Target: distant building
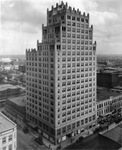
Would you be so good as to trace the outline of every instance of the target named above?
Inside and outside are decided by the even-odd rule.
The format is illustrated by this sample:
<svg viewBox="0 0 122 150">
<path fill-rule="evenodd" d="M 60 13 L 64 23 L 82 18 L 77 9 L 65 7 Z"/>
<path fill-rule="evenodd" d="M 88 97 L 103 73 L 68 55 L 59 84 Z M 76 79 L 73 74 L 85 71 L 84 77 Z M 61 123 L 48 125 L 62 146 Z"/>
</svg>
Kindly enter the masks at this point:
<svg viewBox="0 0 122 150">
<path fill-rule="evenodd" d="M 97 116 L 110 114 L 111 113 L 116 110 L 120 110 L 121 112 L 122 108 L 122 93 L 121 93 L 114 91 L 114 92 L 110 90 L 106 90 L 104 89 L 100 91 L 97 93 Z"/>
<path fill-rule="evenodd" d="M 27 72 L 26 71 L 26 66 L 24 65 L 19 65 L 19 71 L 23 73 Z"/>
<path fill-rule="evenodd" d="M 103 66 L 107 66 L 108 62 L 106 61 L 98 61 L 98 65 Z"/>
<path fill-rule="evenodd" d="M 12 69 L 12 65 L 8 64 L 9 65 L 4 65 L 3 69 L 6 70 L 11 70 Z"/>
<path fill-rule="evenodd" d="M 3 62 L 10 63 L 12 61 L 11 58 L 1 58 L 0 60 Z"/>
<path fill-rule="evenodd" d="M 119 80 L 118 73 L 112 72 L 100 72 L 98 73 L 97 74 L 97 86 L 106 87 L 111 88 L 115 86 L 118 86 L 119 82 Z"/>
<path fill-rule="evenodd" d="M 15 123 L 13 122 L 3 114 L 0 112 L 0 150 L 16 150 L 17 148 L 17 128 Z"/>
<path fill-rule="evenodd" d="M 9 117 L 13 119 L 12 120 L 16 121 L 18 125 L 19 124 L 23 124 L 24 119 L 25 121 L 26 113 L 26 96 L 18 96 L 20 97 L 8 98 L 6 102 L 5 110 L 8 116 L 11 116 Z"/>
<path fill-rule="evenodd" d="M 4 105 L 6 101 L 6 100 L 8 97 L 12 97 L 19 96 L 21 92 L 21 88 L 14 86 L 10 84 L 3 84 L 1 85 L 0 86 L 0 106 Z"/>
</svg>

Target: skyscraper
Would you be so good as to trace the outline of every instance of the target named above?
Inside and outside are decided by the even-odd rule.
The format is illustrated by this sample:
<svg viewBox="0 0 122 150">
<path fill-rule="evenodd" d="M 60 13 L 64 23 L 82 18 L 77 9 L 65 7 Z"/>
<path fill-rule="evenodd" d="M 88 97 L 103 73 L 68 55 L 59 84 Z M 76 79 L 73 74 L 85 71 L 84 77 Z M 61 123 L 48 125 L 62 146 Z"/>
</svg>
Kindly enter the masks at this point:
<svg viewBox="0 0 122 150">
<path fill-rule="evenodd" d="M 37 41 L 37 49 L 26 50 L 27 83 L 27 99 L 26 106 L 27 120 L 36 124 L 38 128 L 39 133 L 48 141 L 56 145 L 61 142 L 67 140 L 67 138 L 77 136 L 77 135 L 88 131 L 92 131 L 95 127 L 96 121 L 96 42 L 93 43 L 93 26 L 89 26 L 89 14 L 85 15 L 85 13 L 81 14 L 79 9 L 72 8 L 62 2 L 60 4 L 56 4 L 56 8 L 52 6 L 51 10 L 47 10 L 47 26 L 42 25 L 42 42 Z"/>
</svg>

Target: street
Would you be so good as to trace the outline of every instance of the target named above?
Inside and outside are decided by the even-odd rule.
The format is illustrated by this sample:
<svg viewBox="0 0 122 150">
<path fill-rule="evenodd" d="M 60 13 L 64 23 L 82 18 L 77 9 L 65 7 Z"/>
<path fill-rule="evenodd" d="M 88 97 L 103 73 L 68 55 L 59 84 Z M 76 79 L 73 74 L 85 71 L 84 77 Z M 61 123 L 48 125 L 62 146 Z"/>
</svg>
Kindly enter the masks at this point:
<svg viewBox="0 0 122 150">
<path fill-rule="evenodd" d="M 34 137 L 29 133 L 25 134 L 19 126 L 17 129 L 17 150 L 49 150 L 46 146 L 42 145 L 40 145 L 34 141 Z"/>
<path fill-rule="evenodd" d="M 34 136 L 30 133 L 25 134 L 22 130 L 22 128 L 18 126 L 17 127 L 17 150 L 50 150 L 44 145 L 40 145 L 36 142 L 34 140 Z M 4 111 L 4 109 L 6 108 L 2 107 L 1 106 L 0 111 Z"/>
</svg>

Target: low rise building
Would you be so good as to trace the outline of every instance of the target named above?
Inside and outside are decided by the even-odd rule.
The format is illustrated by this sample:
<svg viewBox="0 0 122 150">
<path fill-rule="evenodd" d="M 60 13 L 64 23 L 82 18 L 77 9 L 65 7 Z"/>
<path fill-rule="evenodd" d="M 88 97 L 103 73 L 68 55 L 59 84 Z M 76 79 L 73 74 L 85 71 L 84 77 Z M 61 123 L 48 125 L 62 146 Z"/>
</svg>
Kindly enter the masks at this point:
<svg viewBox="0 0 122 150">
<path fill-rule="evenodd" d="M 16 124 L 13 122 L 3 114 L 0 112 L 0 150 L 16 150 L 17 148 L 17 131 Z"/>
<path fill-rule="evenodd" d="M 97 75 L 97 85 L 102 87 L 113 88 L 114 86 L 118 86 L 119 82 L 119 74 L 117 72 L 111 71 L 105 71 L 101 72 L 98 72 Z"/>
<path fill-rule="evenodd" d="M 97 116 L 110 114 L 111 113 L 116 110 L 120 110 L 121 112 L 122 104 L 122 93 L 120 92 L 113 91 L 109 90 L 104 90 L 106 89 L 99 91 L 97 94 Z"/>
<path fill-rule="evenodd" d="M 10 84 L 4 84 L 0 85 L 0 106 L 4 105 L 6 101 L 7 98 L 12 97 L 19 96 L 21 93 L 21 88 L 18 87 Z"/>
<path fill-rule="evenodd" d="M 12 120 L 16 121 L 18 125 L 19 123 L 19 125 L 23 124 L 24 120 L 25 120 L 26 112 L 26 106 L 25 102 L 26 100 L 26 96 L 18 96 L 20 97 L 8 98 L 6 102 L 5 111 L 8 117 L 9 116 L 11 119 L 12 117 Z"/>
</svg>

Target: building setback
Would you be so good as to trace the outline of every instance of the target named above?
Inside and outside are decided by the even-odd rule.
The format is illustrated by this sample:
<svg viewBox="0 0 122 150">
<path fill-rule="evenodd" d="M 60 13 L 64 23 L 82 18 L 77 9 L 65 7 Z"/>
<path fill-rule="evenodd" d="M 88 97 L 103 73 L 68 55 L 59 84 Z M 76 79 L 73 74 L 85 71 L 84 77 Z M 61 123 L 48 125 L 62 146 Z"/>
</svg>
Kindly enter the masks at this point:
<svg viewBox="0 0 122 150">
<path fill-rule="evenodd" d="M 66 140 L 70 136 L 74 137 L 78 135 L 81 131 L 88 132 L 94 130 L 96 122 L 96 116 L 97 112 L 96 107 L 96 42 L 93 43 L 93 26 L 89 26 L 89 14 L 85 15 L 85 13 L 81 14 L 82 13 L 78 10 L 73 9 L 63 2 L 60 4 L 58 4 L 50 10 L 47 9 L 47 26 L 42 25 L 42 42 L 37 41 L 37 49 L 26 50 L 26 62 L 27 80 L 26 84 L 27 88 L 26 117 L 28 121 L 36 124 L 39 130 L 38 130 L 44 139 L 56 145 Z"/>
</svg>

